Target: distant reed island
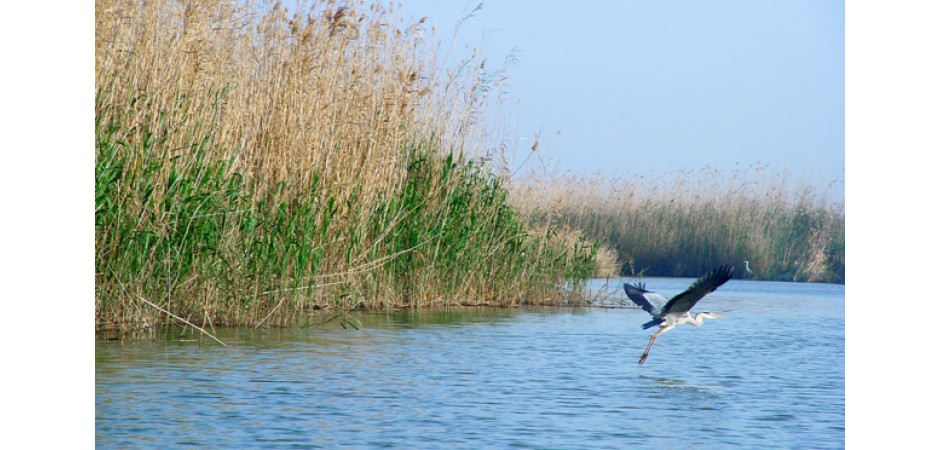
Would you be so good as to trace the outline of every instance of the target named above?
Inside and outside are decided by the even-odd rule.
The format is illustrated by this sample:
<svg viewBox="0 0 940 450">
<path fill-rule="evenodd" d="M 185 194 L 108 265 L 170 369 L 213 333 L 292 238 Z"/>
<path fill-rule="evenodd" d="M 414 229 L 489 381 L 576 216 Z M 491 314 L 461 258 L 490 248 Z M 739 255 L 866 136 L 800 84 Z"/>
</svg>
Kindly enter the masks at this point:
<svg viewBox="0 0 940 450">
<path fill-rule="evenodd" d="M 765 197 L 734 191 L 733 179 L 697 197 L 663 192 L 661 187 L 565 178 L 511 180 L 506 171 L 495 165 L 486 117 L 503 75 L 477 60 L 465 60 L 442 73 L 429 24 L 403 21 L 391 10 L 375 5 L 363 11 L 322 2 L 291 16 L 285 8 L 233 2 L 155 2 L 100 0 L 95 7 L 95 313 L 98 333 L 122 333 L 182 322 L 203 326 L 281 326 L 313 311 L 385 310 L 422 307 L 584 304 L 577 287 L 591 276 L 637 273 L 687 276 L 717 263 L 750 260 L 759 278 L 842 282 L 844 278 L 844 214 L 841 204 L 829 204 L 804 191 L 795 202 L 788 191 L 772 191 Z"/>
</svg>

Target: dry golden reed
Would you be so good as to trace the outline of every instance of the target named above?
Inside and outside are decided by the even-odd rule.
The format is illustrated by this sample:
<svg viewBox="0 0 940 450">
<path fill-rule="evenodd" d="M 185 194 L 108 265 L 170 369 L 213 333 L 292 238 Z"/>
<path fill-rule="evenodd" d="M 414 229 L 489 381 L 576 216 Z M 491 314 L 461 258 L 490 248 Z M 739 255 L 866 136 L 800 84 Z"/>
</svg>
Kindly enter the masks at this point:
<svg viewBox="0 0 940 450">
<path fill-rule="evenodd" d="M 737 276 L 744 276 L 744 260 L 748 261 L 758 278 L 775 280 L 845 282 L 845 214 L 841 196 L 807 183 L 794 183 L 786 172 L 759 165 L 728 172 L 706 167 L 698 171 L 680 170 L 660 177 L 640 176 L 629 178 L 580 177 L 567 175 L 551 177 L 528 176 L 512 184 L 512 203 L 519 207 L 530 222 L 568 226 L 584 232 L 587 238 L 599 239 L 615 249 L 623 275 L 685 276 L 695 277 L 717 265 L 731 263 L 737 267 Z"/>
<path fill-rule="evenodd" d="M 453 130 L 472 119 L 459 104 L 458 88 L 448 93 L 437 79 L 413 26 L 408 34 L 376 3 L 366 13 L 328 3 L 312 5 L 290 16 L 283 5 L 208 1 L 100 1 L 96 3 L 96 64 L 97 86 L 96 119 L 102 122 L 133 122 L 120 138 L 132 145 L 146 138 L 158 143 L 168 158 L 176 157 L 211 136 L 216 157 L 234 159 L 232 168 L 256 183 L 289 182 L 303 186 L 315 172 L 340 199 L 347 199 L 357 180 L 371 185 L 360 191 L 374 195 L 394 188 L 406 141 L 420 135 L 428 140 L 433 132 L 452 131 L 441 139 L 462 152 L 472 134 L 454 135 Z"/>
<path fill-rule="evenodd" d="M 597 248 L 583 240 L 562 241 L 555 233 L 529 230 L 506 202 L 506 188 L 479 160 L 484 159 L 488 140 L 485 115 L 500 77 L 486 71 L 484 61 L 466 59 L 445 73 L 423 19 L 413 22 L 400 19 L 392 8 L 377 3 L 324 1 L 288 8 L 276 2 L 98 0 L 95 8 L 96 244 L 96 323 L 102 328 L 132 324 L 148 327 L 168 321 L 166 310 L 183 320 L 204 326 L 223 324 L 263 326 L 289 322 L 293 313 L 321 309 L 369 309 L 458 304 L 495 305 L 561 301 L 564 295 L 554 288 L 563 280 L 582 280 Z"/>
</svg>

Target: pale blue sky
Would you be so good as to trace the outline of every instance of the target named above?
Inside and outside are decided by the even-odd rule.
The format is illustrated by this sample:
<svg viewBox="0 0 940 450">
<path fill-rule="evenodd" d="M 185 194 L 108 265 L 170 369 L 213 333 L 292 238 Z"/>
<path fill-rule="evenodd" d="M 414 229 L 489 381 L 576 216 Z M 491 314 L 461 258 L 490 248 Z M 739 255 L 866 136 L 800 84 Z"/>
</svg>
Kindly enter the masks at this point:
<svg viewBox="0 0 940 450">
<path fill-rule="evenodd" d="M 697 169 L 707 165 L 728 170 L 760 161 L 788 171 L 796 178 L 809 177 L 820 185 L 845 178 L 844 9 L 843 1 L 813 0 L 734 0 L 712 1 L 681 0 L 677 1 L 598 1 L 577 4 L 569 1 L 490 1 L 459 27 L 455 49 L 481 45 L 492 67 L 501 64 L 515 48 L 516 62 L 508 69 L 510 101 L 504 111 L 506 119 L 515 128 L 520 152 L 527 152 L 535 132 L 541 132 L 540 155 L 562 172 L 627 176 L 646 172 L 661 173 L 680 168 Z M 479 1 L 402 0 L 402 16 L 428 17 L 447 49 L 459 19 L 472 11 Z"/>
</svg>

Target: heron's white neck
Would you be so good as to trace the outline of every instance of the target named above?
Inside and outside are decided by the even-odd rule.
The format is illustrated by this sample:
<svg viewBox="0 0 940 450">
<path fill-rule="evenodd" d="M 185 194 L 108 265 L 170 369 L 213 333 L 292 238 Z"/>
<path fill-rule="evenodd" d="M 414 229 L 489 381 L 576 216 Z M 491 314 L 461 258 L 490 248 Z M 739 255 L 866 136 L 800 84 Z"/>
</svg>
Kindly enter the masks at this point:
<svg viewBox="0 0 940 450">
<path fill-rule="evenodd" d="M 712 318 L 717 318 L 717 315 L 709 312 L 701 312 L 696 314 L 694 319 L 689 323 L 696 326 L 701 326 L 703 323 L 705 318 L 714 319 Z"/>
</svg>

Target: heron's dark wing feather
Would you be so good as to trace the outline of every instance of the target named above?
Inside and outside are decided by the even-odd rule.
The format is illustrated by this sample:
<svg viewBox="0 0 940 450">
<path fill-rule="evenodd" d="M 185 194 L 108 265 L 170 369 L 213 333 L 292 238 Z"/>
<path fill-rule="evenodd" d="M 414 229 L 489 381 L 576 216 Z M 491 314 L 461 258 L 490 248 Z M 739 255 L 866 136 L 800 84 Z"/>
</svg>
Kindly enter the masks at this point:
<svg viewBox="0 0 940 450">
<path fill-rule="evenodd" d="M 658 293 L 645 290 L 643 284 L 633 285 L 624 282 L 624 289 L 628 298 L 647 312 L 655 317 L 659 315 L 663 307 L 666 303 L 666 299 Z"/>
<path fill-rule="evenodd" d="M 661 314 L 687 312 L 700 300 L 707 294 L 712 292 L 730 279 L 734 269 L 733 266 L 726 265 L 713 270 L 695 281 L 688 289 L 672 298 L 663 308 Z"/>
</svg>

